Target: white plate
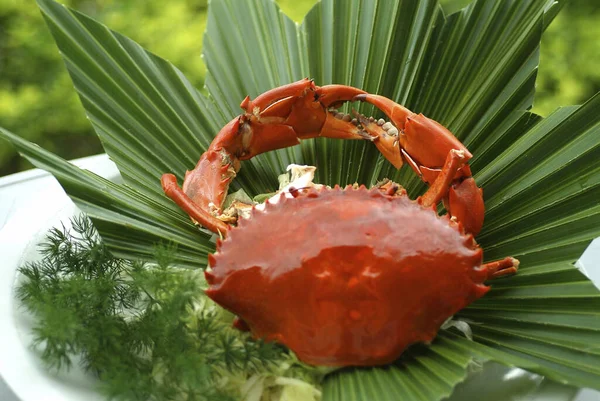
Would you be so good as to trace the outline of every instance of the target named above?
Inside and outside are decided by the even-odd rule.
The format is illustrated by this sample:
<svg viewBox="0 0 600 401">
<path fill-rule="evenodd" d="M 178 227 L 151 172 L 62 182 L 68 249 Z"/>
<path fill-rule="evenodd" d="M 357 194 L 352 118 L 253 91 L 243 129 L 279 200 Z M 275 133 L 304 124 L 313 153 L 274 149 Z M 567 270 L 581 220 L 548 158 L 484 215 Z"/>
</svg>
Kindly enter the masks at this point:
<svg viewBox="0 0 600 401">
<path fill-rule="evenodd" d="M 97 401 L 104 399 L 93 390 L 96 383 L 79 369 L 73 369 L 67 374 L 54 375 L 48 372 L 34 352 L 30 349 L 32 320 L 26 313 L 15 304 L 14 289 L 17 268 L 27 261 L 38 259 L 37 244 L 41 242 L 49 229 L 69 220 L 78 210 L 52 176 L 40 170 L 32 170 L 0 178 L 0 254 L 2 258 L 0 266 L 0 400 L 5 401 Z M 76 160 L 72 163 L 114 181 L 120 179 L 116 166 L 104 154 Z M 11 393 L 4 383 L 10 387 Z"/>
<path fill-rule="evenodd" d="M 39 173 L 22 174 L 23 180 L 15 180 L 13 176 L 0 179 L 0 205 L 5 206 L 7 194 L 12 194 L 10 211 L 0 209 L 0 253 L 2 260 L 0 267 L 0 376 L 12 390 L 15 395 L 10 395 L 0 379 L 0 401 L 100 401 L 104 398 L 94 391 L 95 382 L 76 367 L 66 374 L 53 375 L 46 370 L 30 347 L 32 320 L 15 303 L 13 294 L 17 268 L 27 261 L 32 261 L 39 257 L 36 248 L 49 229 L 69 220 L 78 210 L 54 180 Z M 459 392 L 448 401 L 479 401 L 484 393 L 487 401 L 572 401 L 577 390 L 548 381 L 539 376 L 517 369 L 512 369 L 490 363 L 482 372 L 472 375 L 469 380 L 459 386 Z M 81 159 L 75 163 L 108 178 L 118 177 L 115 166 L 104 156 Z M 592 276 L 600 276 L 600 243 L 596 242 L 593 251 L 588 251 L 581 260 Z M 587 392 L 578 396 L 577 401 L 600 401 L 600 392 Z M 8 213 L 11 219 L 2 227 L 2 222 Z M 10 180 L 10 188 L 5 184 Z"/>
<path fill-rule="evenodd" d="M 14 270 L 25 262 L 39 259 L 36 246 L 44 237 L 48 230 L 64 221 L 68 222 L 69 217 L 78 211 L 71 202 L 62 202 L 41 210 L 49 213 L 45 215 L 39 211 L 31 214 L 20 213 L 10 220 L 0 234 L 0 252 L 4 265 L 0 273 L 0 330 L 2 337 L 0 344 L 0 374 L 19 399 L 25 401 L 72 401 L 79 400 L 100 401 L 104 399 L 93 390 L 94 384 L 92 379 L 88 377 L 79 369 L 73 369 L 67 374 L 53 375 L 46 370 L 36 355 L 29 347 L 32 339 L 31 330 L 33 322 L 30 316 L 15 304 L 13 289 L 16 275 Z M 44 198 L 54 202 L 53 193 L 44 193 Z"/>
</svg>

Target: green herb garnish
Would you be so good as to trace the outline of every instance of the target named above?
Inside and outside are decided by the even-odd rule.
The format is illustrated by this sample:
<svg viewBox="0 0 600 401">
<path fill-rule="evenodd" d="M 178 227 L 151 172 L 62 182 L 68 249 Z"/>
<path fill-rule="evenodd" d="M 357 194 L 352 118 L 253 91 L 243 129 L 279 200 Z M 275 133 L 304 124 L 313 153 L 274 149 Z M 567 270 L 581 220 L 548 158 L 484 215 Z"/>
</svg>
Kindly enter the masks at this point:
<svg viewBox="0 0 600 401">
<path fill-rule="evenodd" d="M 319 399 L 320 393 L 312 386 L 321 378 L 319 372 L 303 366 L 284 348 L 275 344 L 252 340 L 249 335 L 231 328 L 232 315 L 216 305 L 204 295 L 205 284 L 202 272 L 171 267 L 175 249 L 163 246 L 156 249 L 156 263 L 133 262 L 113 257 L 102 242 L 86 216 L 72 219 L 72 228 L 52 229 L 40 247 L 43 260 L 22 266 L 19 271 L 25 278 L 17 289 L 17 297 L 35 317 L 34 343 L 45 363 L 55 369 L 70 368 L 75 357 L 79 358 L 85 369 L 98 377 L 102 389 L 111 399 L 132 400 L 192 400 L 285 399 L 282 394 L 303 394 L 301 400 Z"/>
</svg>

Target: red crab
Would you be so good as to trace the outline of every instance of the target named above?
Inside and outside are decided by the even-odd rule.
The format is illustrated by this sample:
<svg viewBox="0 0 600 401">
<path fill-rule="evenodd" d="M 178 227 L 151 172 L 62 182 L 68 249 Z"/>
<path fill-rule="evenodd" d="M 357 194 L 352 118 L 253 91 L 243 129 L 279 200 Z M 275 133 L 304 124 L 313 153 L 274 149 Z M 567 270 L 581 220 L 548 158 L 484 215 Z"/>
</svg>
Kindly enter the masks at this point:
<svg viewBox="0 0 600 401">
<path fill-rule="evenodd" d="M 172 174 L 163 174 L 162 183 L 166 195 L 172 199 L 198 223 L 226 238 L 218 241 L 215 254 L 209 256 L 210 269 L 205 273 L 209 288 L 206 295 L 238 316 L 237 326 L 250 329 L 254 336 L 286 345 L 308 364 L 335 366 L 359 366 L 384 364 L 394 361 L 411 343 L 432 341 L 444 321 L 489 291 L 484 281 L 516 272 L 519 261 L 509 257 L 499 261 L 482 264 L 482 250 L 472 238 L 481 228 L 484 216 L 482 192 L 476 185 L 467 162 L 473 155 L 443 126 L 421 114 L 416 114 L 388 99 L 351 87 L 339 85 L 317 86 L 310 80 L 305 79 L 266 92 L 252 101 L 247 96 L 240 106 L 245 110 L 221 130 L 193 170 L 187 173 L 181 190 Z M 222 205 L 231 181 L 240 167 L 240 162 L 263 152 L 298 144 L 299 140 L 318 136 L 345 139 L 367 139 L 373 141 L 385 157 L 398 168 L 405 162 L 431 187 L 414 202 L 397 185 L 390 182 L 370 190 L 363 188 L 292 190 L 293 197 L 266 206 L 264 210 L 253 209 L 251 218 L 238 220 L 236 228 L 229 225 L 233 218 L 222 214 Z M 333 107 L 356 100 L 369 102 L 381 109 L 390 119 L 388 123 L 359 115 L 355 119 L 337 112 Z M 440 217 L 435 210 L 441 200 L 449 213 Z"/>
</svg>

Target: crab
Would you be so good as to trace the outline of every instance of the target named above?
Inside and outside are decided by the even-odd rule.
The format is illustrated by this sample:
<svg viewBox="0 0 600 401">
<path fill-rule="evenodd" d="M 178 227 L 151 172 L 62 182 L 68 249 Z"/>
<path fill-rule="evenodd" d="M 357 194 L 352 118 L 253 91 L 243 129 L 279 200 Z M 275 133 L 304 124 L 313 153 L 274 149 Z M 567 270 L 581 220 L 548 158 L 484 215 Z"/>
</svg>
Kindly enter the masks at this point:
<svg viewBox="0 0 600 401">
<path fill-rule="evenodd" d="M 266 341 L 275 341 L 289 347 L 304 363 L 326 366 L 369 366 L 387 364 L 398 358 L 409 345 L 421 342 L 430 343 L 446 320 L 488 292 L 486 281 L 516 273 L 519 261 L 511 257 L 483 264 L 483 251 L 473 238 L 482 228 L 484 216 L 483 194 L 473 178 L 468 163 L 472 155 L 448 129 L 421 114 L 416 114 L 387 98 L 344 85 L 316 86 L 312 80 L 304 79 L 268 91 L 252 100 L 247 96 L 241 104 L 243 113 L 223 127 L 193 170 L 186 173 L 182 189 L 173 174 L 163 174 L 161 181 L 165 194 L 177 203 L 195 222 L 220 235 L 205 274 L 209 287 L 205 293 L 217 303 L 237 315 L 235 325 Z M 398 169 L 406 162 L 430 188 L 421 196 L 412 201 L 401 186 L 388 180 L 368 190 L 365 186 L 290 188 L 260 208 L 253 207 L 247 219 L 225 212 L 222 207 L 230 183 L 240 168 L 241 162 L 264 152 L 298 144 L 300 140 L 315 137 L 368 140 Z M 337 111 L 336 107 L 348 101 L 368 102 L 380 109 L 390 120 L 368 118 L 356 112 L 354 117 Z M 443 203 L 448 213 L 438 216 L 437 205 Z"/>
</svg>

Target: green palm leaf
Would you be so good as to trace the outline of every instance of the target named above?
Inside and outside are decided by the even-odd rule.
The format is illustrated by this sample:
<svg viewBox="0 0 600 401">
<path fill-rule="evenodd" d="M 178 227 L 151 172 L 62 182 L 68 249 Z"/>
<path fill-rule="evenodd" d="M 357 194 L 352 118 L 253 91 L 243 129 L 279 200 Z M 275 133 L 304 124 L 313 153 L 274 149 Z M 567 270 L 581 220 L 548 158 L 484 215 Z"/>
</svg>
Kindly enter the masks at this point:
<svg viewBox="0 0 600 401">
<path fill-rule="evenodd" d="M 84 170 L 78 168 L 57 156 L 1 128 L 0 136 L 10 140 L 21 154 L 33 162 L 36 166 L 52 173 L 57 179 L 76 205 L 91 218 L 114 254 L 126 258 L 150 259 L 156 243 L 176 243 L 178 247 L 178 264 L 192 267 L 205 266 L 207 254 L 215 249 L 210 240 L 212 234 L 197 229 L 190 223 L 188 218 L 127 186 L 117 184 Z"/>
<path fill-rule="evenodd" d="M 213 0 L 204 45 L 209 72 L 206 82 L 209 97 L 197 91 L 174 66 L 93 20 L 48 0 L 38 0 L 90 119 L 109 154 L 121 172 L 127 186 L 116 185 L 77 168 L 7 132 L 1 131 L 26 157 L 53 173 L 80 208 L 90 215 L 108 245 L 121 257 L 150 257 L 153 243 L 163 240 L 178 243 L 180 264 L 202 266 L 213 247 L 209 235 L 193 226 L 182 212 L 163 196 L 158 179 L 163 172 L 173 172 L 180 178 L 190 169 L 222 125 L 238 113 L 241 99 L 309 75 L 319 84 L 343 83 L 388 96 L 447 125 L 476 154 L 472 164 L 476 179 L 485 190 L 487 212 L 485 228 L 478 238 L 489 260 L 512 254 L 523 262 L 518 276 L 496 282 L 488 295 L 460 313 L 459 318 L 471 322 L 475 342 L 443 330 L 431 347 L 413 346 L 397 363 L 381 368 L 340 370 L 325 380 L 324 400 L 438 400 L 450 394 L 455 384 L 464 379 L 471 360 L 493 360 L 522 367 L 574 385 L 600 388 L 600 349 L 589 346 L 600 340 L 600 293 L 572 264 L 591 240 L 600 234 L 600 210 L 596 200 L 600 195 L 600 95 L 581 106 L 559 109 L 545 120 L 526 111 L 532 105 L 541 33 L 563 4 L 548 0 L 514 1 L 478 0 L 462 11 L 446 18 L 435 0 L 406 1 L 324 0 L 314 7 L 301 25 L 296 25 L 269 0 Z M 424 188 L 407 168 L 396 172 L 369 143 L 321 139 L 305 141 L 300 146 L 266 154 L 245 163 L 236 184 L 252 194 L 273 191 L 278 176 L 290 162 L 317 165 L 318 181 L 328 184 L 361 182 L 369 185 L 386 176 L 402 182 L 414 195 Z M 367 105 L 353 105 L 369 115 L 373 110 Z"/>
</svg>

